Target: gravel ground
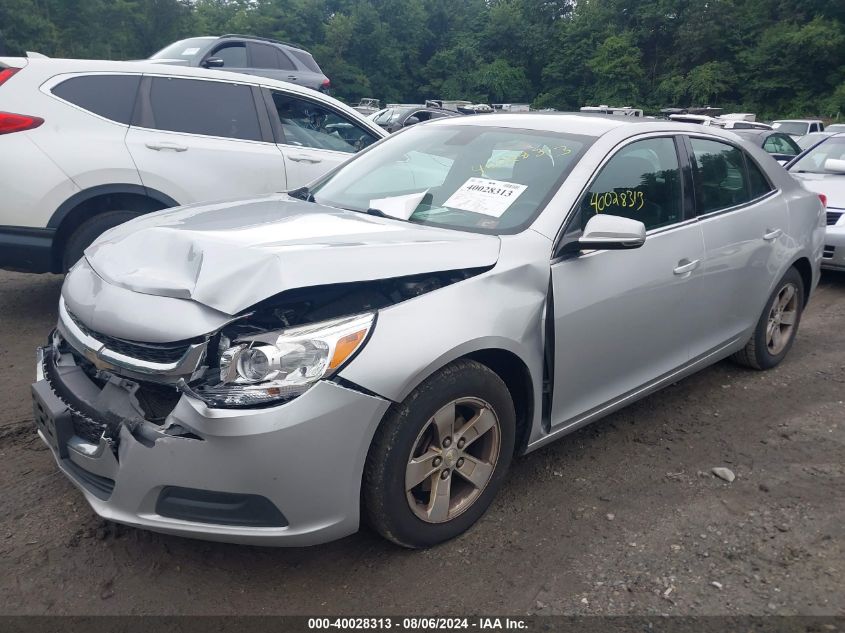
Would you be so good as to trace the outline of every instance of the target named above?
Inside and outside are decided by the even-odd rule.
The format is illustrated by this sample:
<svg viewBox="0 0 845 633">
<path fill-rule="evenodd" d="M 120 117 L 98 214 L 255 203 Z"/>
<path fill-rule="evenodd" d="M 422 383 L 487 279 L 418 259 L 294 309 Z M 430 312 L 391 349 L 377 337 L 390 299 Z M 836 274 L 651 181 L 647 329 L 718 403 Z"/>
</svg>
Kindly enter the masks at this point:
<svg viewBox="0 0 845 633">
<path fill-rule="evenodd" d="M 32 428 L 28 386 L 33 376 L 34 350 L 52 326 L 61 277 L 0 274 L 0 614 L 495 614 L 845 614 L 845 476 L 845 275 L 826 275 L 805 314 L 798 339 L 788 359 L 775 371 L 758 373 L 723 362 L 516 462 L 504 490 L 482 521 L 462 538 L 428 551 L 412 552 L 394 548 L 367 530 L 337 542 L 309 549 L 270 549 L 215 544 L 159 535 L 103 522 L 92 513 L 74 487 L 62 477 Z M 714 467 L 728 467 L 737 477 L 731 484 L 711 474 Z"/>
</svg>

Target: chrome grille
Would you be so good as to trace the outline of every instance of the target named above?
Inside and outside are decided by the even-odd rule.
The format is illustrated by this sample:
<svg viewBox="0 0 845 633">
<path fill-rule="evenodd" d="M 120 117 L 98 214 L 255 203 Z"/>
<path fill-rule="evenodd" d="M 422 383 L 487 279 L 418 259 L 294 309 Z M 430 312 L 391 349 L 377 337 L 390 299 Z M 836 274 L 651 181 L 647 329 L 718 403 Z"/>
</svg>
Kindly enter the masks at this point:
<svg viewBox="0 0 845 633">
<path fill-rule="evenodd" d="M 110 350 L 131 358 L 156 363 L 175 363 L 182 359 L 192 344 L 202 342 L 203 338 L 167 343 L 145 343 L 127 340 L 109 336 L 92 330 L 86 326 L 74 315 L 68 311 L 68 314 L 76 326 L 87 335 L 97 340 Z"/>
</svg>

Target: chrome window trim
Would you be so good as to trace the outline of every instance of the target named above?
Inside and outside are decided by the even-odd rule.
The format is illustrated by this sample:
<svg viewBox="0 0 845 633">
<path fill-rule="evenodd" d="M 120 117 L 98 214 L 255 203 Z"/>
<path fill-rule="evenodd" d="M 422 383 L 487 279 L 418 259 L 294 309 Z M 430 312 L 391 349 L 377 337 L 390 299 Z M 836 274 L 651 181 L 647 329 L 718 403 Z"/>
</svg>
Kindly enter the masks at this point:
<svg viewBox="0 0 845 633">
<path fill-rule="evenodd" d="M 695 219 L 700 220 L 707 219 L 745 209 L 755 205 L 763 201 L 781 194 L 781 189 L 773 189 L 773 190 L 762 196 L 753 199 L 741 204 L 709 212 L 705 214 L 698 215 Z"/>
</svg>

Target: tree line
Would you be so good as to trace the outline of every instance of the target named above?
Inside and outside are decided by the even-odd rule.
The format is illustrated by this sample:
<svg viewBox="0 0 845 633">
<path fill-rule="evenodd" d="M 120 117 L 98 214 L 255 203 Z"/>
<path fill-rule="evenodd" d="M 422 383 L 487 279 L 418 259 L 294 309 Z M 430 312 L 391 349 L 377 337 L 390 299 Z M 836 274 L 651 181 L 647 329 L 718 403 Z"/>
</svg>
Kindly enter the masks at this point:
<svg viewBox="0 0 845 633">
<path fill-rule="evenodd" d="M 31 50 L 57 57 L 143 59 L 176 39 L 205 34 L 248 33 L 297 43 L 310 50 L 332 81 L 335 95 L 349 102 L 372 96 L 387 102 L 420 102 L 426 98 L 466 99 L 482 102 L 531 102 L 534 106 L 571 110 L 587 104 L 629 105 L 651 111 L 667 106 L 718 106 L 730 111 L 753 111 L 763 118 L 816 115 L 837 118 L 845 114 L 845 2 L 841 0 L 0 0 L 0 45 L 8 55 Z"/>
</svg>

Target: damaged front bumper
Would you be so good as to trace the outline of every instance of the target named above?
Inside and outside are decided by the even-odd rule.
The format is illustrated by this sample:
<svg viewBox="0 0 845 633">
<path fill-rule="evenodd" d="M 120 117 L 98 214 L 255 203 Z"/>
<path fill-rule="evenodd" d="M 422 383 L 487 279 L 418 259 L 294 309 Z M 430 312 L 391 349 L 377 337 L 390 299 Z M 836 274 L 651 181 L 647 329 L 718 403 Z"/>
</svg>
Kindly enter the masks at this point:
<svg viewBox="0 0 845 633">
<path fill-rule="evenodd" d="M 300 397 L 272 408 L 228 410 L 211 408 L 184 393 L 161 425 L 114 418 L 115 407 L 103 412 L 110 430 L 93 443 L 87 425 L 103 422 L 90 419 L 92 395 L 102 390 L 77 368 L 73 356 L 52 345 L 39 350 L 36 382 L 31 387 L 38 434 L 51 450 L 61 471 L 79 488 L 96 513 L 106 519 L 155 531 L 210 540 L 265 545 L 310 545 L 333 540 L 355 532 L 359 523 L 360 483 L 370 439 L 390 402 L 329 381 L 320 381 Z M 120 391 L 115 389 L 108 398 L 120 399 Z"/>
</svg>

